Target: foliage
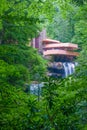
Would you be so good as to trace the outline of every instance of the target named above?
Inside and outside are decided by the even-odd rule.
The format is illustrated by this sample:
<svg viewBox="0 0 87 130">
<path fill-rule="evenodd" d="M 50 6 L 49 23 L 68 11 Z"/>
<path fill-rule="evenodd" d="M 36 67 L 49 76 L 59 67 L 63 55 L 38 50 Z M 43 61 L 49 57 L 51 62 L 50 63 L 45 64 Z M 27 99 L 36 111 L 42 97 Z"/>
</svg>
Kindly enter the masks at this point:
<svg viewBox="0 0 87 130">
<path fill-rule="evenodd" d="M 87 62 L 87 55 L 86 57 L 87 52 L 86 50 L 87 42 L 86 44 L 87 39 L 86 37 L 87 33 L 86 24 L 86 15 L 87 3 L 86 1 L 73 1 L 75 2 L 69 1 L 69 5 L 68 3 L 67 6 L 61 6 L 61 10 L 59 7 L 54 17 L 54 20 L 52 24 L 48 25 L 48 32 L 49 36 L 54 39 L 54 38 L 63 42 L 69 42 L 78 43 L 81 48 L 82 46 L 82 50 L 79 57 L 77 61 L 78 62 L 78 66 L 76 70 L 76 72 L 73 76 L 69 77 L 66 79 L 56 81 L 51 79 L 50 80 L 46 80 L 48 81 L 46 85 L 45 94 L 44 98 L 45 102 L 43 101 L 45 105 L 44 104 L 45 114 L 45 119 L 44 119 L 48 127 L 46 129 L 65 130 L 71 129 L 74 130 L 83 130 L 87 128 L 87 124 L 86 126 L 87 120 L 87 110 L 86 112 L 87 106 L 87 86 L 86 88 L 87 80 L 87 65 L 86 60 Z M 67 25 L 70 25 L 71 31 L 70 30 Z M 70 40 L 69 37 L 70 35 L 71 35 Z M 65 33 L 65 36 L 64 37 L 64 33 Z M 70 34 L 69 35 L 66 35 L 66 34 Z M 63 3 L 64 5 L 66 4 L 64 3 Z M 49 123 L 48 121 L 49 119 Z"/>
<path fill-rule="evenodd" d="M 55 11 L 50 13 L 56 5 L 57 2 L 61 7 L 61 11 L 56 13 L 58 14 L 58 20 L 55 14 L 54 19 L 56 21 L 55 28 L 56 24 L 60 30 L 56 30 L 53 25 L 52 30 L 54 29 L 56 33 L 51 33 L 53 38 L 57 38 L 54 34 L 59 33 L 60 40 L 64 42 L 71 41 L 78 43 L 82 45 L 86 40 L 86 35 L 87 31 L 85 27 L 86 25 L 86 19 L 85 15 L 86 13 L 87 5 L 86 0 L 81 6 L 81 1 L 77 0 L 78 4 L 70 0 L 63 1 L 61 0 L 53 1 L 55 0 L 44 1 L 46 0 L 34 0 L 32 3 L 32 0 L 1 0 L 0 7 L 0 43 L 1 41 L 0 50 L 0 114 L 0 129 L 3 130 L 15 130 L 13 129 L 20 130 L 86 130 L 87 126 L 87 110 L 86 112 L 87 106 L 87 86 L 86 88 L 87 80 L 87 75 L 86 71 L 87 65 L 86 60 L 87 62 L 87 50 L 85 45 L 78 60 L 79 65 L 78 66 L 75 74 L 65 79 L 57 79 L 47 78 L 43 80 L 45 84 L 43 88 L 43 93 L 40 97 L 40 99 L 38 102 L 38 97 L 30 94 L 30 92 L 26 93 L 26 84 L 29 84 L 31 80 L 42 80 L 42 78 L 46 69 L 45 67 L 46 63 L 38 54 L 36 50 L 24 45 L 33 37 L 38 33 L 40 23 L 42 23 L 47 17 L 51 19 Z M 65 29 L 67 38 L 64 37 L 64 32 L 62 38 L 61 35 L 63 29 Z M 65 15 L 66 19 L 65 20 L 62 13 L 64 12 L 62 9 L 65 9 Z M 63 28 L 60 23 L 60 21 L 63 25 Z M 78 37 L 81 37 L 79 42 Z M 54 8 L 58 11 L 58 8 Z"/>
<path fill-rule="evenodd" d="M 14 130 L 12 129 L 23 130 L 31 129 L 29 130 L 38 129 L 38 125 L 37 125 L 39 121 L 38 112 L 38 104 L 37 99 L 36 97 L 29 94 L 29 85 L 31 80 L 42 80 L 43 74 L 44 76 L 44 71 L 46 70 L 44 61 L 41 56 L 38 55 L 37 51 L 28 46 L 17 44 L 19 45 L 12 44 L 8 45 L 4 44 L 5 45 L 0 45 L 0 114 L 0 129 L 5 130 L 10 130 L 8 129 Z M 40 77 L 35 77 L 38 72 L 39 76 Z M 34 66 L 34 70 L 33 68 Z M 27 90 L 28 88 L 28 92 Z"/>
<path fill-rule="evenodd" d="M 54 39 L 60 40 L 62 42 L 71 42 L 79 44 L 80 47 L 82 47 L 82 44 L 85 44 L 87 40 L 86 36 L 87 34 L 86 24 L 87 22 L 86 11 L 87 13 L 87 3 L 86 1 L 82 1 L 76 0 L 78 1 L 69 1 L 69 3 L 64 2 L 63 4 L 67 6 L 63 6 L 63 8 L 60 4 L 58 8 L 56 5 L 56 12 L 54 16 L 53 22 L 47 26 L 48 30 L 48 36 L 49 36 Z M 83 2 L 83 4 L 80 3 Z"/>
<path fill-rule="evenodd" d="M 32 123 L 36 123 L 35 119 L 37 114 L 35 113 L 37 110 L 37 101 L 35 101 L 36 99 L 34 96 L 26 95 L 26 93 L 25 93 L 20 89 L 18 89 L 14 86 L 3 83 L 5 84 L 1 85 L 0 86 L 0 114 L 1 112 L 0 117 L 0 129 L 3 130 L 10 130 L 8 129 L 13 130 L 13 129 L 22 130 L 26 130 L 28 129 L 33 130 L 34 127 Z"/>
<path fill-rule="evenodd" d="M 15 59 L 14 51 L 18 48 L 14 46 L 10 46 L 2 45 L 1 47 L 0 45 L 0 49 L 4 51 L 1 51 L 0 51 L 2 55 L 1 59 L 3 59 L 4 60 L 0 60 L 0 114 L 0 129 L 5 130 L 13 129 L 22 130 L 22 129 L 24 130 L 28 129 L 32 130 L 34 129 L 38 129 L 39 116 L 38 111 L 38 104 L 37 99 L 36 97 L 29 94 L 29 91 L 27 95 L 25 92 L 26 92 L 26 83 L 29 84 L 30 80 L 30 74 L 27 65 L 24 65 L 23 66 L 24 61 L 20 61 L 23 62 L 23 63 L 19 64 L 20 63 L 18 55 L 17 55 L 18 59 L 17 60 L 13 60 Z M 7 57 L 6 55 L 11 54 L 12 51 L 12 55 L 11 55 Z M 5 58 L 8 58 L 8 64 L 6 61 L 7 59 Z M 15 53 L 15 54 L 19 54 L 20 53 Z M 11 58 L 11 62 L 10 60 L 9 58 Z M 37 67 L 36 70 L 34 71 L 37 71 Z M 4 48 L 5 49 L 5 53 L 4 50 Z M 7 51 L 6 49 L 7 46 Z M 39 64 L 39 59 L 38 62 Z M 41 76 L 39 79 L 40 80 Z M 8 51 L 9 49 L 9 53 Z M 26 61 L 28 60 L 24 60 Z M 18 62 L 19 60 L 19 63 Z M 42 72 L 42 69 L 41 70 Z M 34 79 L 35 81 L 35 78 Z M 38 81 L 38 78 L 37 79 Z M 29 85 L 28 86 L 29 88 Z"/>
<path fill-rule="evenodd" d="M 56 11 L 56 14 L 54 16 L 53 22 L 47 26 L 47 28 L 48 36 L 49 36 L 53 39 L 60 40 L 58 41 L 65 42 L 70 42 L 74 34 L 74 21 L 75 23 L 73 16 L 72 18 L 73 14 L 75 11 L 73 13 L 69 13 L 67 17 L 68 17 L 68 19 L 64 19 L 61 13 L 60 9 L 59 8 L 57 13 Z"/>
<path fill-rule="evenodd" d="M 40 23 L 43 23 L 48 16 L 48 19 L 51 19 L 53 13 L 49 13 L 51 12 L 55 12 L 53 11 L 52 0 L 51 2 L 49 1 L 29 0 L 10 0 L 1 0 L 0 9 L 0 39 L 2 44 L 7 43 L 16 43 L 14 44 L 20 43 L 24 44 L 29 43 L 32 38 L 37 36 L 39 32 L 41 29 Z M 51 7 L 51 8 L 48 7 L 52 6 Z"/>
<path fill-rule="evenodd" d="M 87 97 L 86 90 L 87 92 L 86 84 L 84 84 L 84 82 L 86 83 L 87 82 L 87 78 L 86 77 L 83 81 L 83 78 L 77 78 L 75 81 L 75 78 L 71 77 L 67 78 L 69 79 L 59 80 L 51 79 L 49 78 L 45 80 L 46 82 L 43 92 L 43 94 L 38 103 L 36 99 L 36 98 L 32 96 L 27 95 L 22 92 L 21 89 L 17 89 L 13 86 L 11 86 L 4 84 L 1 87 L 1 97 L 0 104 L 2 104 L 2 107 L 1 105 L 0 110 L 2 114 L 0 120 L 2 130 L 7 129 L 5 130 L 14 129 L 19 129 L 17 130 L 23 129 L 23 130 L 27 129 L 34 130 L 34 129 L 39 130 L 37 129 L 44 130 L 65 130 L 72 129 L 72 130 L 76 129 L 77 130 L 81 130 L 86 128 L 86 117 L 87 111 L 86 113 L 87 103 Z"/>
<path fill-rule="evenodd" d="M 30 47 L 23 45 L 16 45 L 13 44 L 9 45 L 1 45 L 0 48 L 0 59 L 1 59 L 8 63 L 9 64 L 17 66 L 17 67 L 19 71 L 22 65 L 23 65 L 28 72 L 30 76 L 30 79 L 35 80 L 35 76 L 38 72 L 39 75 L 44 75 L 44 74 L 46 70 L 46 61 L 42 59 L 42 57 L 38 54 L 36 50 L 35 50 L 31 47 Z M 26 80 L 27 78 L 27 73 L 26 75 Z"/>
<path fill-rule="evenodd" d="M 86 14 L 85 16 L 87 9 L 87 2 L 86 4 L 79 8 L 77 15 L 76 13 L 77 23 L 75 25 L 75 34 L 73 38 L 72 37 L 72 42 L 78 43 L 80 46 L 85 45 L 87 40 L 86 33 L 87 35 L 87 27 L 86 29 L 87 24 L 86 26 L 87 21 Z"/>
<path fill-rule="evenodd" d="M 83 81 L 83 78 L 77 78 L 77 80 L 76 81 L 74 77 L 69 77 L 69 78 L 62 80 L 49 79 L 47 80 L 46 78 L 46 87 L 44 91 L 43 102 L 42 109 L 43 109 L 45 113 L 43 117 L 44 121 L 44 127 L 45 129 L 56 130 L 66 130 L 70 129 L 75 130 L 73 129 L 80 130 L 81 130 L 85 128 L 86 126 L 87 117 L 86 113 L 87 114 L 86 110 L 87 106 L 87 91 L 86 84 L 84 84 L 84 87 L 82 84 L 87 81 L 87 79 L 86 77 Z"/>
<path fill-rule="evenodd" d="M 81 5 L 85 5 L 83 4 L 87 1 L 85 0 L 73 0 L 71 1 L 78 5 L 80 6 Z"/>
<path fill-rule="evenodd" d="M 0 79 L 1 83 L 5 83 L 4 82 L 15 86 L 20 85 L 21 85 L 25 82 L 29 82 L 29 76 L 27 68 L 26 68 L 23 66 L 19 64 L 20 65 L 10 65 L 2 60 L 0 60 Z"/>
</svg>

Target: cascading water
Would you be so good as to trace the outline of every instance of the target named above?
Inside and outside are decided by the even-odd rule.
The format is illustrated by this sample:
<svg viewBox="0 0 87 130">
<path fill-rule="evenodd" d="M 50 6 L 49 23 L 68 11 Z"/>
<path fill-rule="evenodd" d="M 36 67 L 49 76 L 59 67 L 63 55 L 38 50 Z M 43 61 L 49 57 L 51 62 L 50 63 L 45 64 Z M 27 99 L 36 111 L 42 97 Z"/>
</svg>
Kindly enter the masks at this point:
<svg viewBox="0 0 87 130">
<path fill-rule="evenodd" d="M 61 73 L 62 78 L 66 78 L 67 77 L 70 75 L 72 75 L 75 71 L 75 66 L 79 65 L 78 64 L 77 62 L 54 62 L 53 65 L 47 70 L 51 71 L 52 76 L 51 74 L 50 76 L 56 77 L 57 74 Z M 31 84 L 30 87 L 30 93 L 33 94 L 40 96 L 41 94 L 41 90 L 44 85 L 44 83 L 39 83 L 41 84 Z M 58 65 L 59 63 L 59 67 Z"/>
<path fill-rule="evenodd" d="M 48 72 L 51 74 L 48 76 L 56 77 L 56 78 L 60 77 L 64 78 L 74 73 L 75 71 L 75 66 L 79 65 L 75 62 L 53 62 L 52 64 L 48 66 Z"/>
<path fill-rule="evenodd" d="M 75 71 L 75 66 L 79 65 L 75 62 L 76 63 L 70 62 L 64 62 L 63 64 L 65 75 L 64 73 L 65 76 L 63 77 L 66 77 L 74 73 Z"/>
<path fill-rule="evenodd" d="M 41 95 L 41 90 L 44 85 L 43 81 L 42 83 L 38 84 L 40 83 L 36 84 L 31 84 L 30 87 L 30 93 L 33 94 L 37 95 Z"/>
</svg>

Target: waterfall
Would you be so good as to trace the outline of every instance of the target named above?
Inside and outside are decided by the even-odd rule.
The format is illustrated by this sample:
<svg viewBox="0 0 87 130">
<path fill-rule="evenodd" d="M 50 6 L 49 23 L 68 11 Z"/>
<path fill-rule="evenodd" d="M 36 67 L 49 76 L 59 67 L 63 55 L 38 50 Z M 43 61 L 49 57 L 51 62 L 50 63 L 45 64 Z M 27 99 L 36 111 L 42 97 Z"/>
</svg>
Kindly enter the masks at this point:
<svg viewBox="0 0 87 130">
<path fill-rule="evenodd" d="M 62 78 L 65 78 L 68 77 L 69 75 L 72 75 L 75 72 L 75 66 L 77 66 L 78 64 L 77 62 L 64 62 L 62 63 L 63 67 L 62 67 L 62 70 L 61 69 L 57 69 L 57 67 L 56 64 L 53 64 L 53 68 L 52 69 L 54 70 L 51 73 L 53 73 L 54 74 L 55 73 L 56 76 L 57 73 L 61 73 L 62 76 Z M 41 91 L 43 86 L 44 87 L 44 83 L 43 82 L 42 83 L 38 83 L 38 84 L 33 83 L 30 85 L 30 93 L 33 94 L 37 95 L 39 97 L 41 95 Z M 49 71 L 51 71 L 51 69 Z M 54 68 L 54 69 L 53 68 Z M 62 70 L 63 70 L 63 71 Z M 52 76 L 52 75 L 51 76 Z"/>
<path fill-rule="evenodd" d="M 41 95 L 41 90 L 44 85 L 43 81 L 42 83 L 35 84 L 31 84 L 30 87 L 30 93 L 33 94 L 37 95 Z"/>
<path fill-rule="evenodd" d="M 77 63 L 69 62 L 64 62 L 63 64 L 65 75 L 66 78 L 67 76 L 73 74 L 75 71 L 75 66 L 79 65 Z"/>
<path fill-rule="evenodd" d="M 68 63 L 63 63 L 65 75 L 66 78 L 68 75 Z"/>
</svg>

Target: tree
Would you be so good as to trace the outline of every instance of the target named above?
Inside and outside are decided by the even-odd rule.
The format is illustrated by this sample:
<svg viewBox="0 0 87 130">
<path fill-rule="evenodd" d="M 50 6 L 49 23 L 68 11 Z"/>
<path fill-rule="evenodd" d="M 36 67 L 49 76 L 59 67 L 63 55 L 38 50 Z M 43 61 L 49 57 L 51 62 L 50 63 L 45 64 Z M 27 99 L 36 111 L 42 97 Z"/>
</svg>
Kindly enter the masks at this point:
<svg viewBox="0 0 87 130">
<path fill-rule="evenodd" d="M 37 73 L 41 75 L 45 75 L 44 74 L 46 71 L 46 61 L 43 59 L 42 58 L 38 53 L 38 52 L 31 47 L 28 47 L 24 45 L 1 45 L 0 48 L 0 59 L 4 60 L 4 61 L 10 65 L 14 65 L 18 67 L 16 68 L 20 68 L 16 65 L 22 66 L 21 65 L 25 67 L 27 69 L 28 73 L 30 76 L 29 76 L 31 80 L 35 80 L 35 74 L 37 74 Z M 26 75 L 26 80 L 27 78 L 27 73 Z"/>
<path fill-rule="evenodd" d="M 1 30 L 0 28 L 1 39 L 0 37 L 1 43 L 20 43 L 24 44 L 29 42 L 32 38 L 37 36 L 39 30 L 41 29 L 39 25 L 40 25 L 41 21 L 42 23 L 47 16 L 50 20 L 52 13 L 49 12 L 53 10 L 53 8 L 47 8 L 50 7 L 52 4 L 52 0 L 51 2 L 43 1 L 38 1 L 34 0 L 32 3 L 32 0 L 28 1 L 29 0 L 11 0 L 13 1 L 7 0 L 1 0 L 0 9 L 1 9 L 0 12 Z M 48 12 L 50 15 L 48 17 Z M 34 7 L 34 11 L 33 9 Z M 49 11 L 46 11 L 47 10 Z"/>
<path fill-rule="evenodd" d="M 49 36 L 54 39 L 58 40 L 62 42 L 70 42 L 72 38 L 75 34 L 74 33 L 74 28 L 75 20 L 73 16 L 73 15 L 75 12 L 75 11 L 71 13 L 72 12 L 68 12 L 67 18 L 64 18 L 61 13 L 60 9 L 57 9 L 60 11 L 56 12 L 55 16 L 54 14 L 54 19 L 52 23 L 50 24 L 48 24 L 47 28 L 48 36 Z"/>
<path fill-rule="evenodd" d="M 15 129 L 19 130 L 24 129 L 22 130 L 31 129 L 29 130 L 37 129 L 42 125 L 38 123 L 40 119 L 40 118 L 38 114 L 38 106 L 37 97 L 34 96 L 28 93 L 30 91 L 26 92 L 27 87 L 26 89 L 27 86 L 29 90 L 29 86 L 31 79 L 34 80 L 36 80 L 35 79 L 34 75 L 38 72 L 42 78 L 43 68 L 44 67 L 43 65 L 41 69 L 39 66 L 39 64 L 44 65 L 43 61 L 42 61 L 38 57 L 36 58 L 34 57 L 32 58 L 32 53 L 29 57 L 30 49 L 25 46 L 18 47 L 17 45 L 1 45 L 0 48 L 0 58 L 3 60 L 0 60 L 0 114 L 0 128 L 3 130 Z M 36 69 L 35 67 L 33 71 L 32 70 L 29 66 L 30 64 L 32 68 L 33 66 L 33 62 L 37 63 L 36 64 Z M 28 60 L 31 59 L 32 59 L 32 62 Z M 21 53 L 19 52 L 22 52 L 22 55 L 20 55 Z M 25 85 L 29 84 L 28 85 L 28 86 Z M 26 63 L 29 62 L 31 63 Z M 27 59 L 26 57 L 27 55 Z M 32 48 L 31 49 L 32 51 Z"/>
<path fill-rule="evenodd" d="M 42 80 L 45 82 L 44 91 L 38 103 L 37 97 L 26 92 L 26 84 L 29 84 L 31 80 L 36 80 L 39 73 L 40 77 L 40 81 L 43 76 L 46 69 L 45 66 L 46 64 L 44 60 L 38 55 L 37 51 L 25 45 L 29 37 L 29 39 L 34 36 L 33 32 L 36 34 L 38 29 L 36 28 L 39 26 L 39 22 L 48 16 L 48 12 L 52 11 L 50 7 L 54 4 L 55 5 L 55 0 L 49 1 L 40 1 L 36 0 L 32 1 L 17 0 L 13 1 L 7 0 L 2 0 L 0 6 L 0 16 L 1 20 L 0 24 L 1 32 L 0 58 L 0 114 L 1 112 L 0 119 L 0 128 L 3 130 L 14 130 L 12 129 L 22 130 L 66 130 L 70 129 L 75 130 L 85 130 L 87 127 L 86 123 L 87 121 L 86 111 L 87 107 L 87 90 L 86 83 L 87 85 L 86 67 L 87 69 L 86 60 L 86 55 L 87 51 L 83 48 L 80 58 L 78 59 L 79 65 L 77 70 L 75 74 L 65 79 L 58 79 L 58 80 L 47 78 L 46 80 Z M 81 24 L 79 19 L 77 18 L 77 23 L 75 23 L 75 33 L 73 37 L 78 35 L 77 31 Z M 81 16 L 81 20 L 85 23 L 86 19 L 82 16 L 86 11 L 86 5 L 83 7 L 79 7 L 79 9 L 83 9 L 85 6 L 85 10 L 80 12 Z M 69 0 L 63 1 L 63 5 L 67 5 L 69 7 L 73 7 Z M 72 16 L 67 9 L 66 6 L 61 6 L 66 9 L 66 13 L 69 18 Z M 41 17 L 41 12 L 37 11 L 40 10 L 40 7 L 43 14 Z M 22 31 L 17 28 L 22 26 Z M 77 9 L 77 13 L 73 16 L 77 16 L 78 12 L 78 7 Z M 62 5 L 61 0 L 57 1 Z M 84 34 L 86 34 L 85 29 L 83 29 Z M 35 8 L 35 11 L 33 12 L 32 8 Z M 32 31 L 32 26 L 34 26 L 34 30 Z M 71 23 L 72 21 L 75 17 L 72 17 Z M 54 14 L 52 13 L 49 19 Z M 31 27 L 29 31 L 28 27 Z M 70 3 L 67 4 L 66 1 Z M 77 41 L 77 36 L 75 40 Z M 60 17 L 61 19 L 61 14 Z M 65 24 L 65 19 L 64 22 Z M 67 28 L 67 23 L 66 26 Z"/>
<path fill-rule="evenodd" d="M 87 26 L 86 23 L 87 23 L 86 20 L 87 22 L 86 15 L 85 16 L 87 8 L 87 3 L 83 4 L 85 5 L 79 7 L 78 11 L 75 17 L 77 18 L 77 23 L 75 25 L 75 35 L 72 39 L 72 42 L 78 43 L 80 46 L 81 48 L 83 44 L 84 45 L 85 45 L 87 40 L 86 39 L 87 30 L 86 27 Z M 78 12 L 79 12 L 79 13 L 78 14 Z"/>
</svg>

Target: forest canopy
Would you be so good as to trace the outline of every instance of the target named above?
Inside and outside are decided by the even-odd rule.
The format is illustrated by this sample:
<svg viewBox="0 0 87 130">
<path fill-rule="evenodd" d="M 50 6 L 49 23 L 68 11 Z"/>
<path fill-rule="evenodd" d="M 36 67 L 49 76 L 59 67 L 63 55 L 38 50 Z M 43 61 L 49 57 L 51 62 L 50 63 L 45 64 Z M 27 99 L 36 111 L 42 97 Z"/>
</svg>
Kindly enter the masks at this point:
<svg viewBox="0 0 87 130">
<path fill-rule="evenodd" d="M 87 0 L 1 0 L 0 3 L 0 129 L 3 130 L 64 130 L 87 130 L 87 70 L 87 14 L 86 16 L 87 8 Z M 77 66 L 74 74 L 66 78 L 62 79 L 54 79 L 49 77 L 45 77 L 47 71 L 46 66 L 47 68 L 47 62 L 42 56 L 38 54 L 37 50 L 29 46 L 30 41 L 35 37 L 37 37 L 39 33 L 45 26 L 49 37 L 53 39 L 59 40 L 62 42 L 68 42 L 77 43 L 79 46 L 80 56 L 77 58 L 78 66 Z M 42 93 L 39 97 L 30 93 L 30 86 L 31 82 L 37 80 L 39 84 L 40 82 L 44 82 L 44 85 Z"/>
</svg>

